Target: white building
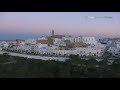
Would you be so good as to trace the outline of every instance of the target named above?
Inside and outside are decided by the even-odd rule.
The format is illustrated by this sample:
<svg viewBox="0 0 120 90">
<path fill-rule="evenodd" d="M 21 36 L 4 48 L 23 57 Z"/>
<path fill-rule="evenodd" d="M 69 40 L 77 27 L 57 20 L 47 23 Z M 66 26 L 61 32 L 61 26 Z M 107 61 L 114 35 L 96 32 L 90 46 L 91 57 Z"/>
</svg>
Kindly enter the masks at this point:
<svg viewBox="0 0 120 90">
<path fill-rule="evenodd" d="M 54 45 L 49 46 L 46 44 L 35 44 L 35 40 L 31 39 L 30 40 L 26 40 L 25 43 L 31 43 L 34 45 L 29 45 L 28 47 L 24 45 L 20 45 L 22 46 L 18 49 L 21 50 L 26 51 L 26 50 L 30 52 L 37 53 L 35 54 L 40 54 L 44 55 L 42 54 L 51 55 L 55 55 L 59 56 L 57 55 L 64 56 L 68 56 L 72 54 L 78 55 L 77 54 L 80 56 L 101 56 L 103 54 L 105 47 L 105 46 L 99 43 L 98 44 L 94 37 L 83 37 L 79 36 L 81 37 L 63 37 L 62 39 L 56 38 L 54 38 L 53 43 L 54 41 Z M 82 47 L 76 48 L 69 50 L 60 50 L 59 48 L 60 44 L 61 46 L 65 46 L 66 45 L 64 41 L 65 40 L 70 40 L 72 42 L 79 42 L 83 41 L 83 42 L 91 45 L 87 47 Z M 39 40 L 44 40 L 47 38 L 41 37 L 43 38 L 39 38 Z"/>
<path fill-rule="evenodd" d="M 36 39 L 29 39 L 25 40 L 25 43 L 28 44 L 36 44 Z"/>
<path fill-rule="evenodd" d="M 112 44 L 112 41 L 109 40 L 107 43 L 108 46 Z"/>
<path fill-rule="evenodd" d="M 1 48 L 6 49 L 8 48 L 9 44 L 7 42 L 3 41 L 1 44 Z"/>
<path fill-rule="evenodd" d="M 53 41 L 54 45 L 61 46 L 66 46 L 66 44 L 63 39 L 56 38 L 55 37 Z"/>
<path fill-rule="evenodd" d="M 98 57 L 102 55 L 104 51 L 104 49 L 99 47 L 100 48 L 96 47 L 79 47 L 81 48 L 76 48 L 72 50 L 61 50 L 49 48 L 43 48 L 39 49 L 39 53 L 42 54 L 51 55 L 64 56 L 68 56 L 72 54 L 75 55 L 79 54 L 77 55 L 81 56 L 98 56 Z"/>
<path fill-rule="evenodd" d="M 25 42 L 22 41 L 20 44 L 21 45 L 25 45 Z"/>
<path fill-rule="evenodd" d="M 104 49 L 103 48 L 93 47 L 79 47 L 81 48 L 76 48 L 76 54 L 78 54 L 80 56 L 98 56 L 98 57 L 102 55 L 104 51 Z"/>
<path fill-rule="evenodd" d="M 53 52 L 55 55 L 62 56 L 68 56 L 74 52 L 71 50 L 53 50 Z"/>
<path fill-rule="evenodd" d="M 120 42 L 116 42 L 116 47 L 120 49 Z"/>
<path fill-rule="evenodd" d="M 116 42 L 112 43 L 109 47 L 108 52 L 111 53 L 113 54 L 111 55 L 120 55 L 120 42 Z"/>
<path fill-rule="evenodd" d="M 97 42 L 95 38 L 96 37 L 82 37 L 82 41 L 87 44 L 97 44 Z"/>
<path fill-rule="evenodd" d="M 17 46 L 13 49 L 20 52 L 31 52 L 31 45 L 19 45 L 21 46 Z"/>
<path fill-rule="evenodd" d="M 114 47 L 109 47 L 108 52 L 112 53 L 112 55 L 119 55 L 120 53 L 120 48 Z"/>
<path fill-rule="evenodd" d="M 38 53 L 41 51 L 38 49 L 44 48 L 49 46 L 46 44 L 42 44 L 38 43 L 40 44 L 31 45 L 31 52 L 39 54 Z"/>
<path fill-rule="evenodd" d="M 47 38 L 45 37 L 41 37 L 41 38 L 36 39 L 38 40 L 47 40 Z"/>
<path fill-rule="evenodd" d="M 70 40 L 72 42 L 81 42 L 82 41 L 82 37 L 78 36 L 80 37 L 64 37 L 61 39 L 66 40 Z"/>
<path fill-rule="evenodd" d="M 95 38 L 96 37 L 84 37 L 78 36 L 80 37 L 63 37 L 64 40 L 70 40 L 72 42 L 79 42 L 83 41 L 83 43 L 90 44 L 97 44 L 97 42 Z"/>
</svg>

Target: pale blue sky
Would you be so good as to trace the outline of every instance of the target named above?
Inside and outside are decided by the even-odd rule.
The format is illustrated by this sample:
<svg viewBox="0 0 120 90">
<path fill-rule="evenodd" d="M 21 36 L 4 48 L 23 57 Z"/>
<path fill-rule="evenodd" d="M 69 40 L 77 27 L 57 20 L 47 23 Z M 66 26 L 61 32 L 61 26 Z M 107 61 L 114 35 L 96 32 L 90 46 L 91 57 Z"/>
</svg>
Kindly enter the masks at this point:
<svg viewBox="0 0 120 90">
<path fill-rule="evenodd" d="M 22 38 L 21 34 L 23 34 L 27 36 L 32 35 L 30 36 L 46 34 L 50 34 L 52 28 L 53 29 L 54 29 L 57 34 L 67 34 L 74 35 L 99 36 L 109 36 L 116 37 L 120 35 L 120 12 L 0 12 L 0 39 L 2 38 L 3 40 L 3 33 L 5 39 L 10 38 L 10 36 L 11 34 L 13 38 Z M 85 17 L 88 16 L 109 16 L 113 17 L 110 19 L 104 18 L 90 19 Z"/>
</svg>

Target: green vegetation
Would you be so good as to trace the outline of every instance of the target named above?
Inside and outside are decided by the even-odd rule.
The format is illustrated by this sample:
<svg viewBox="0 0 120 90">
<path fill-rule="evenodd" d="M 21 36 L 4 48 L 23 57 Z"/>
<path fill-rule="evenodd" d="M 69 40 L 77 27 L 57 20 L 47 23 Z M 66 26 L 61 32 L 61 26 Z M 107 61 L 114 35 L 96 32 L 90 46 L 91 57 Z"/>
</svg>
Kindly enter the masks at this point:
<svg viewBox="0 0 120 90">
<path fill-rule="evenodd" d="M 0 55 L 0 78 L 120 78 L 120 60 L 119 58 L 115 60 L 114 61 L 112 65 L 107 65 L 107 61 L 105 58 L 103 61 L 99 61 L 99 62 L 95 60 L 96 59 L 92 57 L 91 56 L 89 60 L 85 60 L 81 59 L 78 55 L 71 55 L 69 60 L 67 60 L 64 62 L 56 61 L 52 60 L 48 61 L 39 60 L 23 58 L 10 56 L 6 54 L 2 55 Z"/>
</svg>

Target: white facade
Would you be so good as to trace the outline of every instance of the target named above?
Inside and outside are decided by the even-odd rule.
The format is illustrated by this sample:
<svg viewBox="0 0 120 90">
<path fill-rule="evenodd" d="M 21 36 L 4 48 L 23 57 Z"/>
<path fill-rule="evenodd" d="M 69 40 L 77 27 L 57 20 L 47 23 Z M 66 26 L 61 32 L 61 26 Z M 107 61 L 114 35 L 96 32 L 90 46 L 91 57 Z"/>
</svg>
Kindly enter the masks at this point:
<svg viewBox="0 0 120 90">
<path fill-rule="evenodd" d="M 54 38 L 53 42 L 54 42 L 55 45 L 61 41 L 62 40 L 58 38 Z"/>
<path fill-rule="evenodd" d="M 25 42 L 21 42 L 20 45 L 25 45 Z"/>
<path fill-rule="evenodd" d="M 38 38 L 38 40 L 47 40 L 47 38 L 45 37 L 40 37 L 42 38 Z"/>
<path fill-rule="evenodd" d="M 19 51 L 23 52 L 23 51 L 27 52 L 31 52 L 31 46 L 29 45 L 21 45 L 17 47 L 17 51 Z"/>
<path fill-rule="evenodd" d="M 116 47 L 120 49 L 120 42 L 116 42 Z"/>
<path fill-rule="evenodd" d="M 53 43 L 54 41 L 54 45 L 61 46 L 66 46 L 66 42 L 65 44 L 64 40 L 56 38 L 55 37 Z"/>
<path fill-rule="evenodd" d="M 52 55 L 65 56 L 65 55 L 70 56 L 68 55 L 72 54 L 73 51 L 71 50 L 60 50 L 48 49 L 39 49 L 39 53 L 41 54 Z"/>
<path fill-rule="evenodd" d="M 98 56 L 98 57 L 102 55 L 104 51 L 104 49 L 102 48 L 92 48 L 84 47 L 80 47 L 82 48 L 77 48 L 74 50 L 60 50 L 49 48 L 48 49 L 46 48 L 42 49 L 44 48 L 39 49 L 39 52 L 37 52 L 41 54 L 54 55 L 58 55 L 67 56 L 72 55 L 70 54 L 77 55 L 78 54 L 80 56 Z"/>
<path fill-rule="evenodd" d="M 81 42 L 82 41 L 82 37 L 63 37 L 63 40 L 70 40 L 72 42 Z"/>
<path fill-rule="evenodd" d="M 112 41 L 108 41 L 107 44 L 108 46 L 112 44 Z"/>
<path fill-rule="evenodd" d="M 84 37 L 78 36 L 80 37 L 63 37 L 64 40 L 70 40 L 72 42 L 79 42 L 83 41 L 83 43 L 90 44 L 97 44 L 97 42 L 95 38 L 96 37 Z"/>
<path fill-rule="evenodd" d="M 7 42 L 2 42 L 1 45 L 2 48 L 7 49 L 9 45 Z"/>
<path fill-rule="evenodd" d="M 93 44 L 87 47 L 98 48 L 105 49 L 106 47 L 106 45 L 99 43 L 95 44 L 96 45 Z"/>
<path fill-rule="evenodd" d="M 76 48 L 76 54 L 78 54 L 80 56 L 101 56 L 103 54 L 104 50 L 105 49 L 99 48 L 95 48 L 97 47 L 92 48 L 91 46 L 91 48 L 85 47 L 86 48 L 82 47 L 80 48 Z"/>
<path fill-rule="evenodd" d="M 116 55 L 120 54 L 120 49 L 116 47 L 110 47 L 108 50 L 108 52 L 112 53 L 112 55 Z"/>
<path fill-rule="evenodd" d="M 117 42 L 113 44 L 109 47 L 108 52 L 112 53 L 112 55 L 120 55 L 120 42 Z"/>
<path fill-rule="evenodd" d="M 39 53 L 39 49 L 44 48 L 48 46 L 47 44 L 35 44 L 37 45 L 32 45 L 31 48 L 31 52 L 38 53 Z"/>
<path fill-rule="evenodd" d="M 36 44 L 36 39 L 29 39 L 25 40 L 25 43 L 28 44 Z"/>
<path fill-rule="evenodd" d="M 82 41 L 87 44 L 97 44 L 97 40 L 96 42 L 95 37 L 82 37 Z"/>
</svg>

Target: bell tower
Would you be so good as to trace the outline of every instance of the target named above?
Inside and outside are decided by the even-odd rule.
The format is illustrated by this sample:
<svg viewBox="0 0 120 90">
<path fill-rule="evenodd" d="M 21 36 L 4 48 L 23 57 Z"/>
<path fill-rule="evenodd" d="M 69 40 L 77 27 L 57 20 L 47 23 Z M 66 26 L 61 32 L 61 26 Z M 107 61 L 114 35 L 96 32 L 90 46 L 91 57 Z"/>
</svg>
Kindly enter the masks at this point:
<svg viewBox="0 0 120 90">
<path fill-rule="evenodd" d="M 54 30 L 52 30 L 52 36 L 54 36 Z"/>
</svg>

